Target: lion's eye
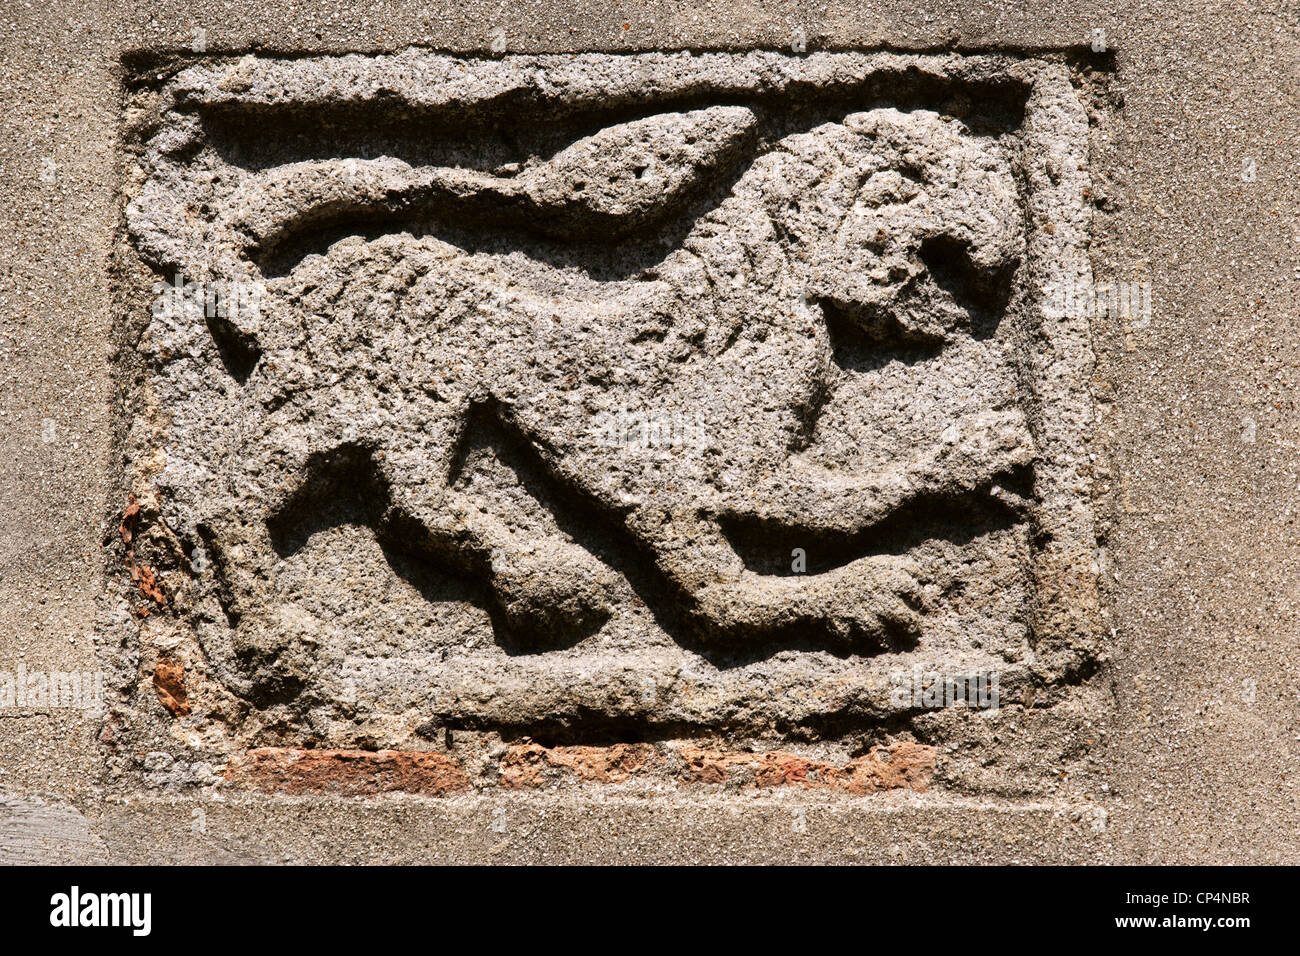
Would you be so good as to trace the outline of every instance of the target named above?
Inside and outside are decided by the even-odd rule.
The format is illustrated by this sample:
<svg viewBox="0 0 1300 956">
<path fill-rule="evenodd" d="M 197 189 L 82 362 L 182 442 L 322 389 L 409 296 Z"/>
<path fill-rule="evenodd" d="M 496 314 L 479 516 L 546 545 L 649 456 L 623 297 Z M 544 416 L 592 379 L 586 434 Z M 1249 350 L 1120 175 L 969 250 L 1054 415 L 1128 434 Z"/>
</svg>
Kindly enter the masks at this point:
<svg viewBox="0 0 1300 956">
<path fill-rule="evenodd" d="M 753 112 L 745 107 L 721 106 L 691 111 L 664 113 L 606 128 L 567 147 L 546 162 L 529 167 L 511 182 L 526 203 L 538 229 L 567 239 L 592 231 L 604 234 L 625 232 L 668 214 L 685 198 L 702 190 L 715 176 L 736 164 L 751 141 L 758 122 Z"/>
</svg>

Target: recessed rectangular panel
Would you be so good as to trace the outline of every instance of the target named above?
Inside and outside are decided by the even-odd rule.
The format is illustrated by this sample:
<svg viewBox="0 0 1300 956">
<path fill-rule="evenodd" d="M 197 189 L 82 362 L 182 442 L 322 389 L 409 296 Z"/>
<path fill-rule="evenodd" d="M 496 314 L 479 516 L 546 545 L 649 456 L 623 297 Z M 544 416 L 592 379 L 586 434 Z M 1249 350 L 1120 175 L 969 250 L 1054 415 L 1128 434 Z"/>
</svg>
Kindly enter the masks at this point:
<svg viewBox="0 0 1300 956">
<path fill-rule="evenodd" d="M 417 749 L 446 729 L 599 741 L 751 734 L 806 740 L 877 726 L 904 727 L 921 706 L 898 678 L 924 671 L 996 679 L 1003 696 L 1068 684 L 1089 673 L 1099 649 L 1094 538 L 1086 463 L 1091 358 L 1087 315 L 1053 307 L 1053 291 L 1087 282 L 1088 115 L 1060 62 L 999 56 L 774 53 L 452 57 L 413 51 L 397 55 L 201 61 L 135 87 L 126 98 L 132 152 L 123 256 L 125 326 L 136 335 L 125 475 L 140 508 L 122 528 L 129 554 L 120 631 L 140 665 L 121 677 L 139 720 L 215 759 L 259 745 Z"/>
</svg>

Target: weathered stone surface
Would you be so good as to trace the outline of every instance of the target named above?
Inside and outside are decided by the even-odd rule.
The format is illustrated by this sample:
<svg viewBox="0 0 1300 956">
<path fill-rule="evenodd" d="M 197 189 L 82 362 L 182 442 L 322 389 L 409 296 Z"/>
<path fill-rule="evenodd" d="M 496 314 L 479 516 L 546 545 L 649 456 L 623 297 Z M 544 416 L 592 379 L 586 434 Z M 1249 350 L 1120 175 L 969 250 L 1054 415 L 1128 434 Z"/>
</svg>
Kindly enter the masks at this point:
<svg viewBox="0 0 1300 956">
<path fill-rule="evenodd" d="M 165 591 L 147 616 L 120 614 L 121 639 L 159 667 L 184 667 L 186 697 L 158 729 L 218 761 L 251 746 L 428 749 L 445 729 L 570 741 L 747 734 L 806 740 L 889 726 L 906 744 L 916 705 L 891 696 L 894 676 L 921 667 L 999 677 L 1004 695 L 1065 686 L 1090 672 L 1100 645 L 1086 451 L 1090 419 L 1088 316 L 1051 309 L 1051 290 L 1087 279 L 1087 117 L 1064 64 L 998 56 L 679 54 L 463 59 L 409 51 L 395 56 L 205 61 L 139 84 L 126 107 L 134 143 L 124 257 L 140 369 L 126 454 L 134 541 Z M 623 773 L 572 761 L 580 777 Z"/>
<path fill-rule="evenodd" d="M 103 843 L 92 831 L 89 821 L 77 810 L 61 801 L 0 792 L 0 866 L 37 865 L 101 864 L 107 862 L 107 854 Z"/>
</svg>

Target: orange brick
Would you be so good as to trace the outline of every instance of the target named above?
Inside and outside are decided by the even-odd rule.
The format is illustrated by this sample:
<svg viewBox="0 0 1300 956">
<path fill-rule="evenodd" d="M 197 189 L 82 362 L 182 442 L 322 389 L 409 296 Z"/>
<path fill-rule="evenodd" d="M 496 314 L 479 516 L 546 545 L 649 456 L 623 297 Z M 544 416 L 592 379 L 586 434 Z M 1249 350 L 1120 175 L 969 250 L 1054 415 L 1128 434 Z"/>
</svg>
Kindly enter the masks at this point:
<svg viewBox="0 0 1300 956">
<path fill-rule="evenodd" d="M 285 793 L 333 793 L 349 795 L 364 795 L 394 791 L 438 795 L 466 790 L 471 784 L 459 761 L 440 753 L 412 751 L 313 750 L 296 748 L 258 748 L 248 751 L 230 764 L 225 777 L 232 782 L 246 782 L 262 790 Z"/>
</svg>

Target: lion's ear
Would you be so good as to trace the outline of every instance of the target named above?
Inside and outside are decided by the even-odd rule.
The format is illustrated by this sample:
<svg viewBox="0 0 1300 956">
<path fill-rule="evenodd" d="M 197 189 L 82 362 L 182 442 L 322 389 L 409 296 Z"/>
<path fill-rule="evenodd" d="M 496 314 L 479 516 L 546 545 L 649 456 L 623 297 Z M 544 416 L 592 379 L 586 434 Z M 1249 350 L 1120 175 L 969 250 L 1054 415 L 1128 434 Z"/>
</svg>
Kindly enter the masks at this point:
<svg viewBox="0 0 1300 956">
<path fill-rule="evenodd" d="M 535 228 L 561 238 L 620 234 L 668 215 L 688 197 L 700 192 L 741 159 L 753 142 L 758 120 L 750 109 L 738 106 L 719 106 L 686 112 L 669 112 L 611 126 L 573 143 L 545 162 L 527 168 L 514 184 L 529 206 Z"/>
</svg>

